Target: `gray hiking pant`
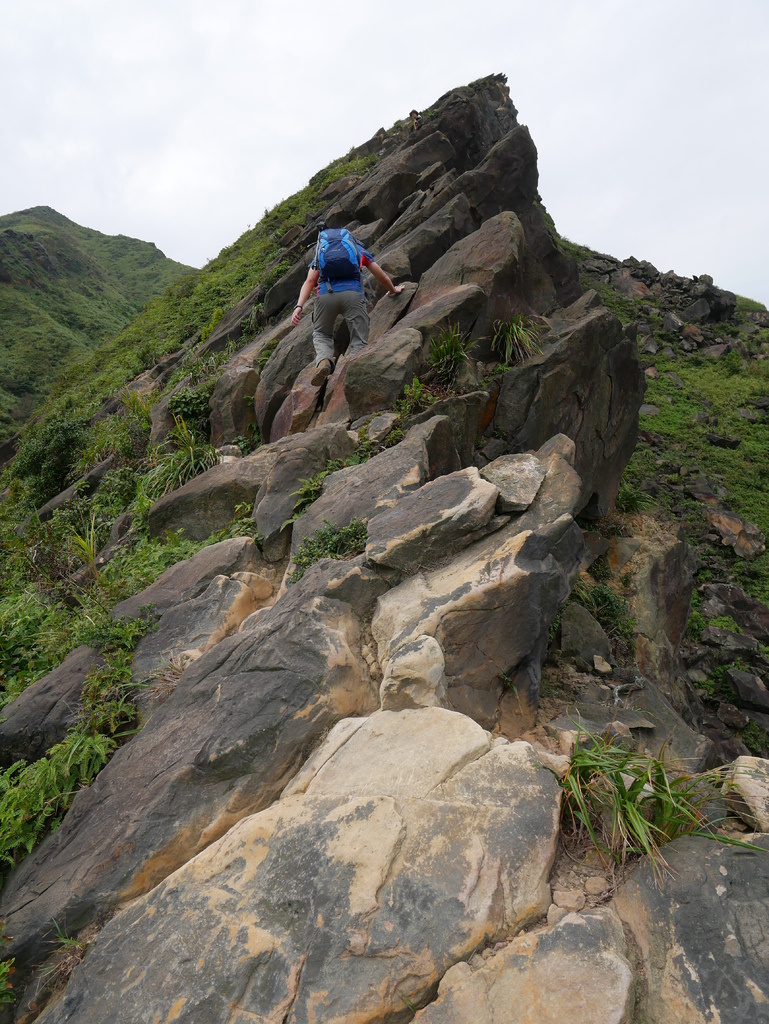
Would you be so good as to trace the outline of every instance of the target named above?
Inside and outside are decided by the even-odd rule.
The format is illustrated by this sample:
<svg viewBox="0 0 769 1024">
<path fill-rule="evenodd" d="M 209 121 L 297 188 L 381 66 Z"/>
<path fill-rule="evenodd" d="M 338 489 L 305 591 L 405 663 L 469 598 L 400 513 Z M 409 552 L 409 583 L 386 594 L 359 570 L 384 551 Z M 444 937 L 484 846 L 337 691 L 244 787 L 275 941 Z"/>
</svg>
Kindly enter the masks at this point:
<svg viewBox="0 0 769 1024">
<path fill-rule="evenodd" d="M 347 323 L 350 333 L 350 343 L 347 352 L 350 357 L 355 354 L 367 344 L 369 331 L 369 319 L 363 293 L 353 290 L 316 295 L 313 307 L 313 340 L 316 356 L 316 365 L 326 358 L 335 363 L 334 356 L 333 329 L 337 316 L 342 315 Z"/>
</svg>

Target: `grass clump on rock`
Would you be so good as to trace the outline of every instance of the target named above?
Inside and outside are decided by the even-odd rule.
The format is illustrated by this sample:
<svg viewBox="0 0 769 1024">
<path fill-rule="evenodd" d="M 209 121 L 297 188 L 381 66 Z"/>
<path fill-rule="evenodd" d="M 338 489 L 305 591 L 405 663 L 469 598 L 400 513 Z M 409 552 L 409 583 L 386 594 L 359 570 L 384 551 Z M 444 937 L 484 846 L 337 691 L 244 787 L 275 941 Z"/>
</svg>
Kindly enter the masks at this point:
<svg viewBox="0 0 769 1024">
<path fill-rule="evenodd" d="M 313 536 L 304 538 L 293 559 L 295 570 L 289 579 L 289 583 L 297 583 L 311 566 L 323 558 L 342 559 L 350 558 L 364 551 L 367 538 L 367 522 L 354 518 L 347 527 L 338 527 L 325 520 L 323 526 L 317 530 Z"/>
<path fill-rule="evenodd" d="M 601 855 L 609 858 L 618 866 L 623 866 L 630 857 L 647 855 L 657 876 L 670 869 L 661 849 L 667 843 L 683 835 L 703 836 L 724 843 L 755 849 L 752 845 L 732 838 L 719 831 L 706 817 L 705 808 L 719 797 L 724 780 L 724 770 L 718 768 L 702 773 L 691 773 L 671 767 L 663 758 L 626 750 L 611 740 L 580 731 L 568 769 L 560 784 L 564 791 L 561 822 L 564 834 L 578 841 L 587 837 Z"/>
</svg>

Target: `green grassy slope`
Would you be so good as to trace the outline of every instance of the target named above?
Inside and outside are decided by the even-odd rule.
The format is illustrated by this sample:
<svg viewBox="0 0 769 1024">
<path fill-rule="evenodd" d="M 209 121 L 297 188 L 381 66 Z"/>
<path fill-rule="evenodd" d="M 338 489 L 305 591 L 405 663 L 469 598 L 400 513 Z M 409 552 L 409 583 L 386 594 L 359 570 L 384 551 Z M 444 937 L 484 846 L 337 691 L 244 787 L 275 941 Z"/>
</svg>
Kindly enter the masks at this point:
<svg viewBox="0 0 769 1024">
<path fill-rule="evenodd" d="M 109 236 L 76 224 L 50 208 L 38 207 L 0 218 L 0 441 L 14 433 L 48 394 L 59 371 L 84 358 L 104 340 L 118 333 L 152 297 L 191 269 L 164 256 L 153 244 L 121 236 Z"/>
</svg>

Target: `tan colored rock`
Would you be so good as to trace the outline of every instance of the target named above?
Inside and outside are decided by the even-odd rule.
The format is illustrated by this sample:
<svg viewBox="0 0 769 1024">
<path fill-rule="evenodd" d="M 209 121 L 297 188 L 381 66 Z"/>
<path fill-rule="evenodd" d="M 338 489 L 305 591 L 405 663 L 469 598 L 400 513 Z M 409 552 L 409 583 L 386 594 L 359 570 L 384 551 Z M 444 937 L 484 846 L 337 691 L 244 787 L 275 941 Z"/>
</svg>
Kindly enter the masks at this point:
<svg viewBox="0 0 769 1024">
<path fill-rule="evenodd" d="M 585 892 L 589 895 L 596 896 L 601 895 L 609 889 L 609 884 L 604 876 L 596 875 L 587 878 L 585 882 Z"/>
<path fill-rule="evenodd" d="M 521 701 L 536 706 L 540 665 L 539 638 L 546 635 L 550 620 L 568 590 L 568 578 L 581 557 L 582 536 L 570 516 L 564 516 L 537 531 L 519 531 L 515 522 L 469 547 L 446 566 L 411 577 L 379 599 L 372 623 L 372 633 L 378 645 L 379 660 L 385 672 L 396 653 L 422 636 L 434 637 L 443 652 L 450 705 L 490 727 L 495 718 L 497 705 L 504 688 L 503 679 L 521 665 L 527 674 L 514 683 Z M 558 557 L 548 554 L 556 549 Z"/>
<path fill-rule="evenodd" d="M 723 789 L 731 808 L 755 831 L 765 833 L 769 832 L 769 760 L 753 756 L 739 756 L 727 769 L 727 774 Z"/>
<path fill-rule="evenodd" d="M 76 1013 L 79 1024 L 119 1020 L 184 1020 L 224 1024 L 236 1020 L 321 1020 L 326 1024 L 370 1024 L 397 1017 L 406 1001 L 422 1001 L 434 990 L 447 968 L 540 916 L 549 904 L 548 876 L 557 843 L 559 791 L 553 776 L 539 766 L 528 743 L 493 746 L 487 734 L 467 718 L 439 708 L 400 712 L 380 712 L 360 724 L 336 726 L 314 760 L 315 774 L 305 787 L 241 822 L 224 837 L 106 925 L 63 996 L 47 1013 L 46 1024 L 62 1024 Z"/>
<path fill-rule="evenodd" d="M 492 518 L 498 493 L 497 488 L 481 478 L 475 466 L 439 477 L 400 499 L 394 507 L 375 516 L 369 523 L 366 555 L 369 561 L 392 568 L 408 571 L 442 560 L 468 545 Z"/>
<path fill-rule="evenodd" d="M 451 968 L 440 982 L 437 999 L 414 1017 L 415 1024 L 561 1024 L 629 1024 L 633 1010 L 634 982 L 620 922 L 609 910 L 600 910 L 582 916 L 568 915 L 547 930 L 521 935 L 474 973 L 468 973 L 463 964 Z"/>
<path fill-rule="evenodd" d="M 401 648 L 389 662 L 380 687 L 380 698 L 382 710 L 400 710 L 417 707 L 446 706 L 446 679 L 443 653 L 437 641 L 432 636 L 420 636 L 412 643 Z"/>
<path fill-rule="evenodd" d="M 552 894 L 552 898 L 555 905 L 570 912 L 574 912 L 582 910 L 585 905 L 585 894 L 580 890 L 559 890 L 555 889 Z"/>
<path fill-rule="evenodd" d="M 523 511 L 531 505 L 546 475 L 546 467 L 535 456 L 528 454 L 514 454 L 499 457 L 481 469 L 481 476 L 499 489 L 499 496 L 497 502 L 497 511 L 501 513 L 518 512 Z"/>
</svg>

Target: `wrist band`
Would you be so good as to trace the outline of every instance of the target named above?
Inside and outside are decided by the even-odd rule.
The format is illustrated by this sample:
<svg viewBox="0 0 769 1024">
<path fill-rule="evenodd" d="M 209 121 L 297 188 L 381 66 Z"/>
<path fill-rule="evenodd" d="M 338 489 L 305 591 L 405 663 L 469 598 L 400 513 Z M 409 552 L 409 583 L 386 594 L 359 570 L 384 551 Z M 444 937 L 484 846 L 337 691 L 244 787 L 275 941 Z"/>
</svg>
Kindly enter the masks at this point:
<svg viewBox="0 0 769 1024">
<path fill-rule="evenodd" d="M 295 309 L 299 309 L 301 310 L 303 308 L 301 304 L 297 304 L 294 308 Z"/>
</svg>

